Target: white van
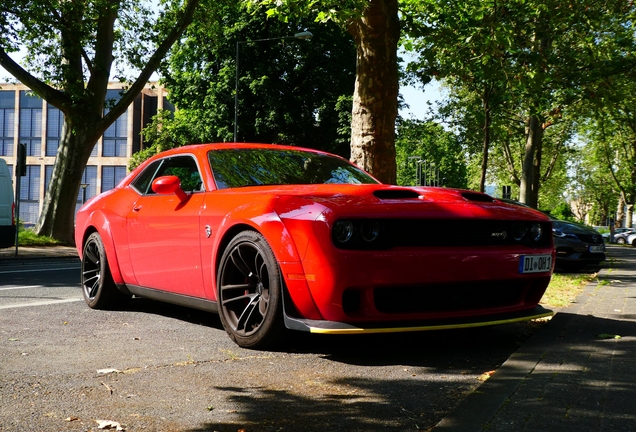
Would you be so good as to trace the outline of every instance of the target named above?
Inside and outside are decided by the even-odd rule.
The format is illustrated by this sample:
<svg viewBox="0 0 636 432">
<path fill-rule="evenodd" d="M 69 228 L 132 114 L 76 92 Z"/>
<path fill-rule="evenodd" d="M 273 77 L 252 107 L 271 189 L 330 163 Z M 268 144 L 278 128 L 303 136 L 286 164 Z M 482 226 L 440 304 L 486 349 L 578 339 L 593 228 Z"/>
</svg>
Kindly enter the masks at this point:
<svg viewBox="0 0 636 432">
<path fill-rule="evenodd" d="M 15 216 L 15 206 L 12 179 L 6 161 L 0 157 L 0 248 L 7 248 L 15 245 L 15 235 L 16 231 Z"/>
</svg>

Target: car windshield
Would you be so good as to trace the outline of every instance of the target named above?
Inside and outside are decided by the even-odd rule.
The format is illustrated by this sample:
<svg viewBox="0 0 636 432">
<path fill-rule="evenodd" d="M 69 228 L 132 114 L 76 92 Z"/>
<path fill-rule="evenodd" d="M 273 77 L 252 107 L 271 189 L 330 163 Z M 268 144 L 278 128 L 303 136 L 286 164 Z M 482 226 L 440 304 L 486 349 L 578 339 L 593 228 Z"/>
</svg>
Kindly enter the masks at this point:
<svg viewBox="0 0 636 432">
<path fill-rule="evenodd" d="M 224 149 L 212 150 L 207 154 L 218 189 L 232 188 L 249 186 L 281 184 L 285 185 L 304 184 L 377 184 L 378 182 L 366 173 L 340 158 L 329 155 L 292 149 L 283 149 L 244 148 L 240 149 Z"/>
</svg>

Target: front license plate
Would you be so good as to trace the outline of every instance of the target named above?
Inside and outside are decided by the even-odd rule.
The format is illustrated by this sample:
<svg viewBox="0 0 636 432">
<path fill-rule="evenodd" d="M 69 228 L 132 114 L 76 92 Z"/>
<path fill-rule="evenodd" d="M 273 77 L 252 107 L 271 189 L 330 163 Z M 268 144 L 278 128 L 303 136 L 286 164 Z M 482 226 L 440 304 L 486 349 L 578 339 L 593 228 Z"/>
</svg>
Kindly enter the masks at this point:
<svg viewBox="0 0 636 432">
<path fill-rule="evenodd" d="M 552 259 L 552 255 L 521 255 L 519 263 L 519 273 L 530 273 L 549 272 L 551 269 Z"/>
<path fill-rule="evenodd" d="M 589 252 L 592 253 L 603 253 L 604 251 L 604 246 L 600 245 L 593 245 L 589 246 Z"/>
</svg>

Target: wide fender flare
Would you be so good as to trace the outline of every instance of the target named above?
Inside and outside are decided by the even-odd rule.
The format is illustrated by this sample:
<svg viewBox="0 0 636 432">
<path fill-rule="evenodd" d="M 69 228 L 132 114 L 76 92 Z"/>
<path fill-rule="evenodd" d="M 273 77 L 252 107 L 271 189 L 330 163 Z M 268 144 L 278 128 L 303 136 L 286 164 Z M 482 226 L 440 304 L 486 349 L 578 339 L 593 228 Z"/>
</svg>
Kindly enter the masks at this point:
<svg viewBox="0 0 636 432">
<path fill-rule="evenodd" d="M 108 216 L 101 210 L 96 210 L 90 214 L 85 225 L 87 227 L 91 227 L 94 229 L 87 228 L 83 234 L 80 249 L 83 255 L 84 244 L 91 233 L 97 231 L 101 238 L 104 246 L 110 270 L 115 284 L 123 285 L 125 283 L 121 271 L 113 236 L 114 231 L 111 220 L 114 218 Z"/>
<path fill-rule="evenodd" d="M 303 318 L 322 319 L 314 301 L 306 281 L 301 278 L 290 278 L 286 272 L 297 274 L 304 274 L 299 252 L 292 236 L 277 212 L 267 205 L 259 205 L 257 209 L 252 205 L 239 207 L 227 214 L 219 226 L 217 233 L 218 238 L 214 243 L 218 245 L 212 258 L 212 274 L 217 275 L 219 262 L 226 246 L 237 233 L 246 229 L 252 229 L 261 233 L 266 239 L 279 264 L 286 287 L 297 311 Z M 291 313 L 286 304 L 286 313 Z M 216 290 L 216 279 L 213 284 Z"/>
</svg>

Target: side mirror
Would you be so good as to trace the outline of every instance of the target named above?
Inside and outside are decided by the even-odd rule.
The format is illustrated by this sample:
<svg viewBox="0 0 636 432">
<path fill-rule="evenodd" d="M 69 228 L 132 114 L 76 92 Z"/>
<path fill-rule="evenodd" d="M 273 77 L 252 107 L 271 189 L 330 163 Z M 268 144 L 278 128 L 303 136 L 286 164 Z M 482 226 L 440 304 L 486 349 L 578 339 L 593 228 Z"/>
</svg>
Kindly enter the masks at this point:
<svg viewBox="0 0 636 432">
<path fill-rule="evenodd" d="M 187 201 L 188 196 L 183 190 L 180 185 L 180 179 L 176 176 L 163 176 L 154 180 L 152 184 L 152 189 L 155 193 L 160 194 L 175 194 L 181 202 Z"/>
</svg>

